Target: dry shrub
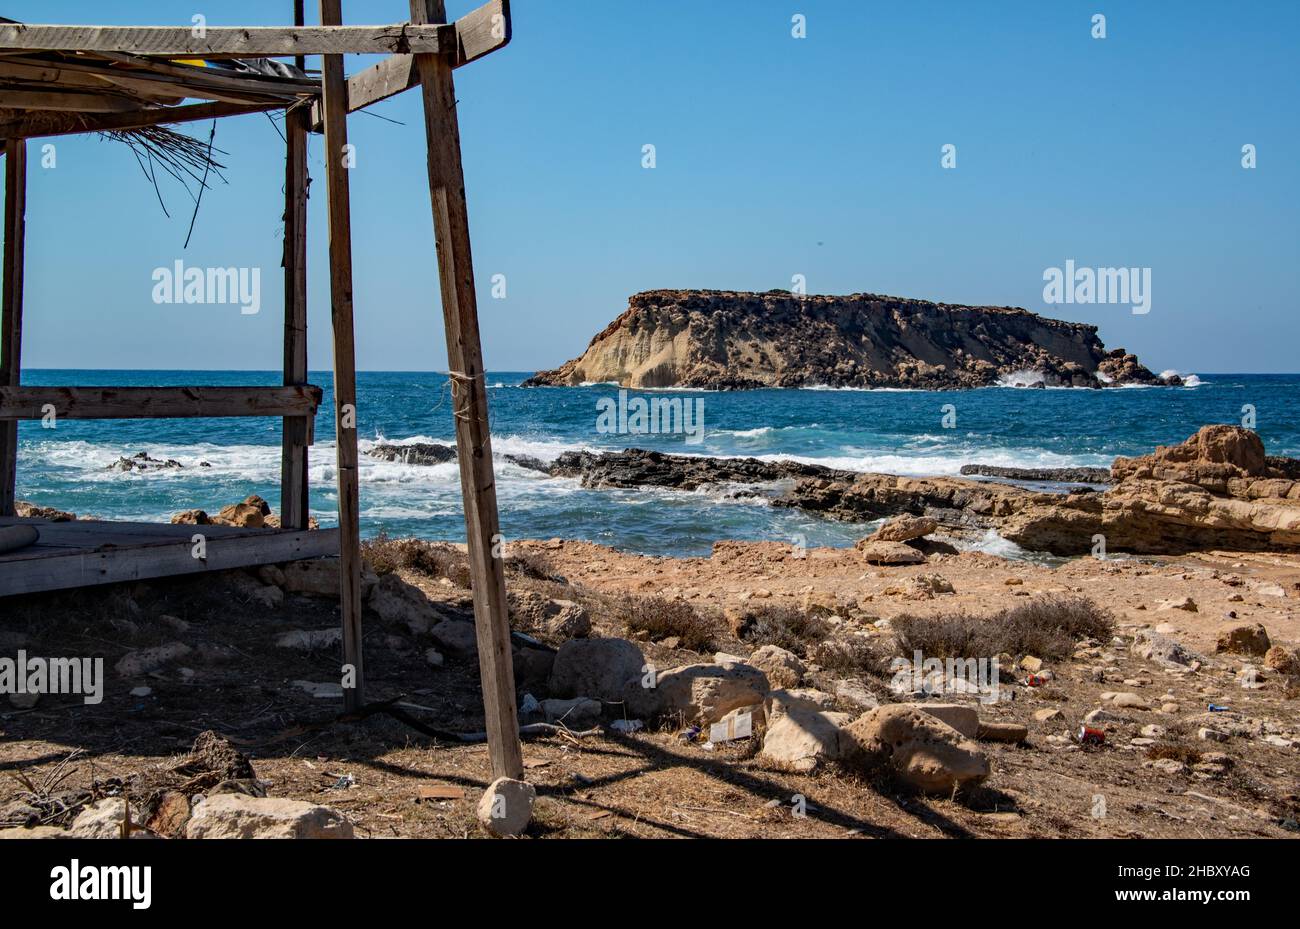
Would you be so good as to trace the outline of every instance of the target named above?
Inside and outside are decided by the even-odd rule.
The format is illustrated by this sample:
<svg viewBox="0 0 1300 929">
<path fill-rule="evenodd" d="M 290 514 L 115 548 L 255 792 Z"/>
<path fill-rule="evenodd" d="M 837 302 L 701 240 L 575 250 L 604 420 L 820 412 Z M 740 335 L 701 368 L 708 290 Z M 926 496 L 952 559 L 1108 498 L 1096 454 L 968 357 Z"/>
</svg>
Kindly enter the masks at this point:
<svg viewBox="0 0 1300 929">
<path fill-rule="evenodd" d="M 697 652 L 717 650 L 717 639 L 721 632 L 721 622 L 717 616 L 699 611 L 686 601 L 649 597 L 626 597 L 615 602 L 613 609 L 614 618 L 621 623 L 629 633 L 645 632 L 653 642 L 676 636 L 680 641 L 680 647 Z"/>
<path fill-rule="evenodd" d="M 1174 743 L 1165 742 L 1150 747 L 1145 756 L 1151 760 L 1172 759 L 1182 762 L 1190 766 L 1198 763 L 1201 759 L 1201 752 L 1191 747 Z"/>
<path fill-rule="evenodd" d="M 1014 655 L 1030 654 L 1043 658 L 1063 658 L 1072 653 L 1075 643 L 1082 639 L 1110 640 L 1114 629 L 1114 617 L 1089 598 L 1048 595 L 983 617 L 962 612 L 926 617 L 905 614 L 894 618 L 891 623 L 900 654 L 909 656 L 918 651 L 928 657 L 982 658 L 1007 653 Z"/>
<path fill-rule="evenodd" d="M 741 639 L 755 646 L 775 645 L 804 658 L 810 658 L 814 648 L 828 638 L 830 630 L 827 624 L 821 619 L 795 607 L 777 604 L 765 604 L 748 608 L 739 623 Z"/>
<path fill-rule="evenodd" d="M 542 553 L 522 552 L 508 555 L 506 559 L 506 570 L 530 579 L 548 581 L 567 585 L 567 580 L 555 570 L 550 560 Z"/>
<path fill-rule="evenodd" d="M 458 587 L 470 589 L 471 583 L 467 556 L 457 549 L 444 543 L 437 543 L 413 538 L 392 540 L 383 532 L 375 537 L 362 542 L 363 556 L 377 574 L 386 575 L 402 568 L 432 578 L 446 577 Z"/>
<path fill-rule="evenodd" d="M 866 639 L 860 636 L 829 639 L 819 643 L 812 648 L 810 656 L 811 660 L 827 671 L 846 677 L 860 677 L 864 675 L 879 675 L 885 673 L 885 661 Z"/>
</svg>

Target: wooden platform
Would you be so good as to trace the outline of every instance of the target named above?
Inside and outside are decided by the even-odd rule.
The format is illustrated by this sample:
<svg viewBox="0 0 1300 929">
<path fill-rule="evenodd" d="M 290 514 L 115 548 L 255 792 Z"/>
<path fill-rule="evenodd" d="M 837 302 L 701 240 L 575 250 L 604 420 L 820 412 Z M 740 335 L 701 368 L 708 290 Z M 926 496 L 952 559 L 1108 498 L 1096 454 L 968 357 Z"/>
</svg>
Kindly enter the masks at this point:
<svg viewBox="0 0 1300 929">
<path fill-rule="evenodd" d="M 0 555 L 0 597 L 28 593 L 221 570 L 339 554 L 339 533 L 337 529 L 303 531 L 209 526 L 87 521 L 55 522 L 40 519 L 0 518 L 0 527 L 23 524 L 35 526 L 41 536 L 35 544 Z M 194 535 L 202 534 L 206 541 L 206 559 L 194 558 Z"/>
</svg>

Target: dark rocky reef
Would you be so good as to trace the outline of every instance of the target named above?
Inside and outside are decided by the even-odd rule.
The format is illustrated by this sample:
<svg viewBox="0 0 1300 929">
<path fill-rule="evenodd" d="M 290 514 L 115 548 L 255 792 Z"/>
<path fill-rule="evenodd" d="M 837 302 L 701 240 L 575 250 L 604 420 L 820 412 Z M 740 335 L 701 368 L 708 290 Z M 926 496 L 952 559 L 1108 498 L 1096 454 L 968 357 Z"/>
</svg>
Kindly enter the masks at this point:
<svg viewBox="0 0 1300 929">
<path fill-rule="evenodd" d="M 415 443 L 402 445 L 380 444 L 366 451 L 367 456 L 386 461 L 419 465 L 431 465 L 440 464 L 456 460 L 456 449 L 454 445 L 445 445 L 430 443 Z"/>
<path fill-rule="evenodd" d="M 1020 481 L 1026 481 L 1095 484 L 1109 484 L 1112 480 L 1110 469 L 1106 468 L 1078 467 L 1054 468 L 1021 468 L 974 464 L 961 466 L 960 473 L 965 476 L 981 476 Z"/>
</svg>

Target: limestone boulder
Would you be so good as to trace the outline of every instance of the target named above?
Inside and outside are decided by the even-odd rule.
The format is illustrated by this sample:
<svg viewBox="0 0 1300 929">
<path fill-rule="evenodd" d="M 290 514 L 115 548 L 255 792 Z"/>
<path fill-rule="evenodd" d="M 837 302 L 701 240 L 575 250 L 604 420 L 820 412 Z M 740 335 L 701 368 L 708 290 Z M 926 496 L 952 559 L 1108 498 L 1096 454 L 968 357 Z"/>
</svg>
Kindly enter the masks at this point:
<svg viewBox="0 0 1300 929">
<path fill-rule="evenodd" d="M 851 768 L 868 773 L 889 770 L 902 784 L 921 792 L 948 796 L 956 789 L 968 789 L 981 783 L 990 773 L 989 762 L 977 744 L 932 715 L 907 705 L 895 704 L 868 711 L 843 729 L 842 736 L 847 738 L 844 761 Z"/>
</svg>

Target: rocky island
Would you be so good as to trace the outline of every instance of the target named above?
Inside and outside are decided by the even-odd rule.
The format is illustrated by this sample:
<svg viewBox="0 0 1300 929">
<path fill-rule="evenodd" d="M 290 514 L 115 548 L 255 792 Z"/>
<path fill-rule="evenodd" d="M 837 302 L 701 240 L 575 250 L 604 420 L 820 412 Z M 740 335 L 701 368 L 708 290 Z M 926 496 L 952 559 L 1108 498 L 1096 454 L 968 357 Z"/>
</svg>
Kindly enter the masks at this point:
<svg viewBox="0 0 1300 929">
<path fill-rule="evenodd" d="M 770 387 L 826 387 L 957 389 L 996 385 L 1100 387 L 1112 384 L 1178 385 L 1178 377 L 1160 378 L 1123 349 L 1106 350 L 1094 326 L 1045 318 L 1022 308 L 956 305 L 870 294 L 841 296 L 799 295 L 784 291 L 758 293 L 692 290 L 653 290 L 632 296 L 627 310 L 596 336 L 582 356 L 528 379 L 523 386 L 566 386 L 611 382 L 630 388 L 740 389 Z"/>
</svg>

